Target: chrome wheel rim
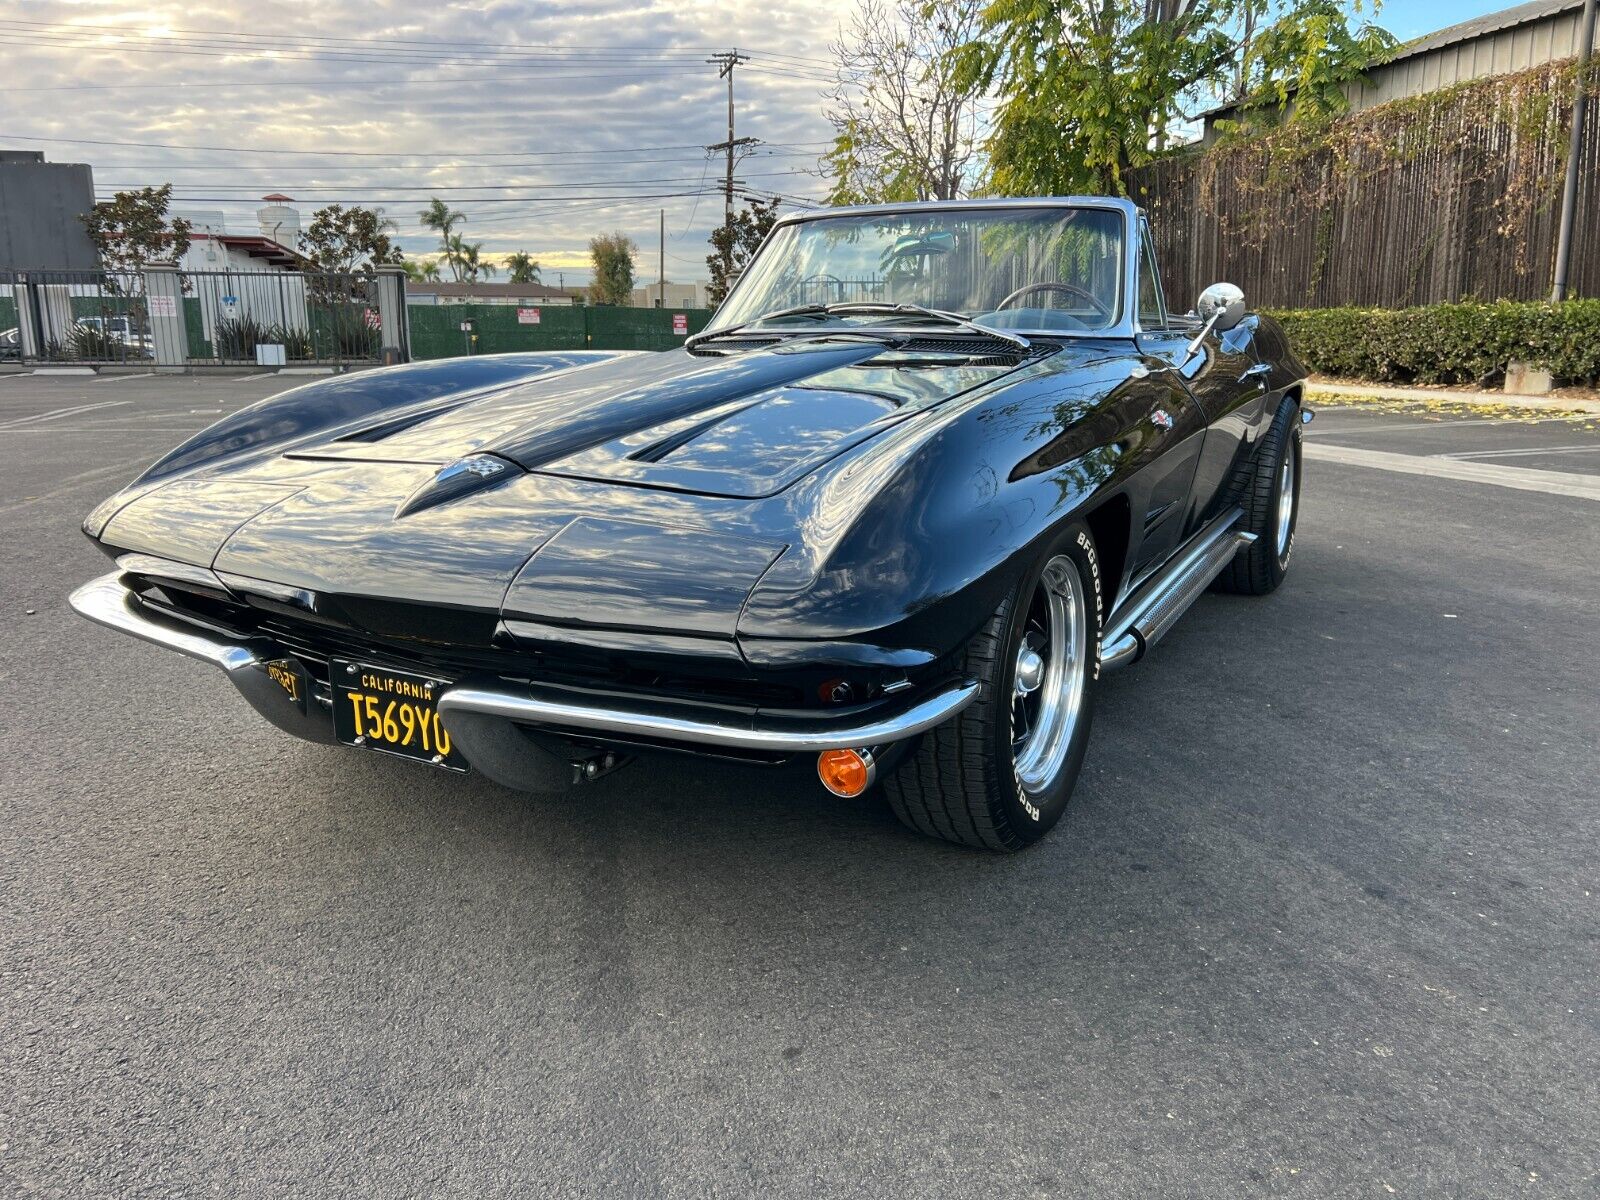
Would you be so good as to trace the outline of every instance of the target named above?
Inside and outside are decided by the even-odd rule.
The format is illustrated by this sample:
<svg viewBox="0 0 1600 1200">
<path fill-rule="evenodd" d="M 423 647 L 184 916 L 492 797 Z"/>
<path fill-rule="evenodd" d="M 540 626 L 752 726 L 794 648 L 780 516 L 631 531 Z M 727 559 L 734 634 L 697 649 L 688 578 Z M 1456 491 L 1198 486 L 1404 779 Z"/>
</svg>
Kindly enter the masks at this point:
<svg viewBox="0 0 1600 1200">
<path fill-rule="evenodd" d="M 1082 705 L 1087 675 L 1087 617 L 1082 579 L 1072 559 L 1061 554 L 1048 562 L 1028 602 L 1023 636 L 1012 673 L 1012 756 L 1017 783 L 1025 795 L 1039 795 L 1052 784 L 1066 759 Z"/>
<path fill-rule="evenodd" d="M 1294 514 L 1294 493 L 1295 479 L 1294 452 L 1292 445 L 1286 447 L 1279 474 L 1278 489 L 1275 553 L 1281 559 L 1287 550 L 1291 534 Z"/>
</svg>

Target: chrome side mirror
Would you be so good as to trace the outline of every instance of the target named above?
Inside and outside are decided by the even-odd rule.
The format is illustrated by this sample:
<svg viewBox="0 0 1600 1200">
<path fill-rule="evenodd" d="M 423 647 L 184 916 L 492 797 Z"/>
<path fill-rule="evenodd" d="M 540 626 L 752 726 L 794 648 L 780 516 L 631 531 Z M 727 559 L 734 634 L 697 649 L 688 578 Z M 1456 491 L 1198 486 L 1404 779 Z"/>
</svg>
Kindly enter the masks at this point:
<svg viewBox="0 0 1600 1200">
<path fill-rule="evenodd" d="M 1225 282 L 1211 285 L 1202 292 L 1196 304 L 1197 315 L 1210 327 L 1222 332 L 1232 329 L 1245 317 L 1246 311 L 1244 293 L 1236 286 Z"/>
<path fill-rule="evenodd" d="M 1237 326 L 1246 314 L 1245 301 L 1242 290 L 1230 283 L 1218 283 L 1210 286 L 1201 293 L 1196 305 L 1196 313 L 1205 324 L 1187 347 L 1181 363 L 1180 369 L 1198 352 L 1206 337 L 1214 331 L 1225 332 Z"/>
</svg>

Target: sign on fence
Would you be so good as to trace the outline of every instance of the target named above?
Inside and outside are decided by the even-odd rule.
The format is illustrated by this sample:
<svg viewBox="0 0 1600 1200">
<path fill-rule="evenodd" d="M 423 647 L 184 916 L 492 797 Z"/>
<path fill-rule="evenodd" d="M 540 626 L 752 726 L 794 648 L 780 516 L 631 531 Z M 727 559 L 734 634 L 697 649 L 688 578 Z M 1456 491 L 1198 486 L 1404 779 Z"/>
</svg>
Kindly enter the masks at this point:
<svg viewBox="0 0 1600 1200">
<path fill-rule="evenodd" d="M 688 313 L 674 313 L 672 320 L 672 328 L 674 336 L 687 336 L 688 332 Z"/>
<path fill-rule="evenodd" d="M 149 313 L 150 317 L 177 317 L 177 297 L 173 295 L 160 293 L 151 293 L 147 298 Z"/>
<path fill-rule="evenodd" d="M 541 310 L 536 307 L 518 307 L 517 312 L 517 319 L 519 324 L 526 325 L 539 325 L 541 321 Z"/>
</svg>

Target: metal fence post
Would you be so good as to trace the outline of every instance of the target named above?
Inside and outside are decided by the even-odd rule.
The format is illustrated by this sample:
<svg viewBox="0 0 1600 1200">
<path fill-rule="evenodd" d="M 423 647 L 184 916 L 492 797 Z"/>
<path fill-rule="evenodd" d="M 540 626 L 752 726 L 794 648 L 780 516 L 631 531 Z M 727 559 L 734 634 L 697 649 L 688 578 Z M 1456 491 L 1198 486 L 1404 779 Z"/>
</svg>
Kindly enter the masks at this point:
<svg viewBox="0 0 1600 1200">
<path fill-rule="evenodd" d="M 43 316 L 40 306 L 39 288 L 32 278 L 24 275 L 18 275 L 13 294 L 17 309 L 21 357 L 25 360 L 41 360 L 47 358 Z"/>
<path fill-rule="evenodd" d="M 172 370 L 186 367 L 188 360 L 187 330 L 183 299 L 183 278 L 178 268 L 171 265 L 147 265 L 143 271 L 145 299 L 152 340 L 152 354 L 158 370 Z"/>
<path fill-rule="evenodd" d="M 376 286 L 380 324 L 380 359 L 385 362 L 407 362 L 410 358 L 405 286 L 406 275 L 402 267 L 394 266 L 379 266 L 377 270 Z"/>
<path fill-rule="evenodd" d="M 1566 299 L 1569 273 L 1588 92 L 1591 85 L 1589 66 L 1595 38 L 1597 15 L 1597 0 L 1585 0 L 1580 23 L 1580 37 L 1566 170 L 1565 175 L 1551 298 L 1553 303 Z"/>
</svg>

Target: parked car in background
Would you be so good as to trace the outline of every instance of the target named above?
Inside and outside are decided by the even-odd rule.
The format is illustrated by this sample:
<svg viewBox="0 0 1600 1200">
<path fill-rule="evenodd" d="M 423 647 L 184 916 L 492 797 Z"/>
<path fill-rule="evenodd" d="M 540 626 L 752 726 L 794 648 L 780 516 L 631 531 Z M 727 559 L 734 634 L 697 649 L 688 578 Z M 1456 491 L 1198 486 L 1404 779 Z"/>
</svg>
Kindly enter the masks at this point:
<svg viewBox="0 0 1600 1200">
<path fill-rule="evenodd" d="M 77 318 L 74 323 L 80 343 L 102 339 L 99 348 L 121 347 L 126 357 L 150 357 L 152 341 L 148 331 L 140 327 L 133 317 L 127 315 L 87 316 Z"/>
<path fill-rule="evenodd" d="M 20 330 L 17 326 L 0 331 L 0 361 L 21 360 L 21 347 Z"/>
<path fill-rule="evenodd" d="M 310 384 L 236 413 L 172 451 L 90 515 L 83 528 L 117 565 L 72 596 L 83 616 L 218 666 L 268 721 L 299 736 L 483 774 L 514 787 L 548 791 L 592 780 L 652 754 L 676 751 L 761 766 L 804 755 L 833 793 L 854 797 L 881 783 L 895 814 L 915 830 L 971 846 L 1013 851 L 1038 839 L 1060 819 L 1084 760 L 1100 674 L 1139 660 L 1208 586 L 1254 595 L 1275 590 L 1290 564 L 1298 511 L 1304 370 L 1269 317 L 1249 314 L 1237 288 L 1214 285 L 1185 316 L 1168 312 L 1143 214 L 1127 200 L 1084 197 L 974 201 L 813 211 L 780 220 L 707 330 L 663 354 L 524 354 L 403 366 Z"/>
</svg>

